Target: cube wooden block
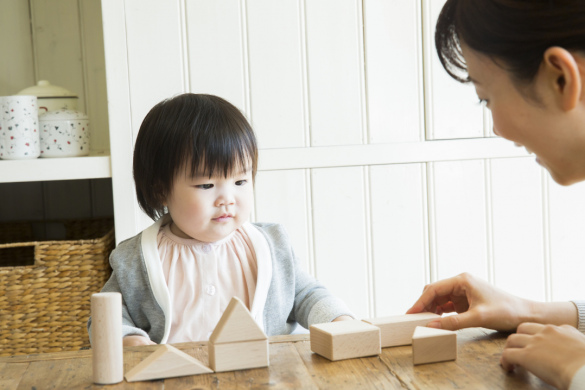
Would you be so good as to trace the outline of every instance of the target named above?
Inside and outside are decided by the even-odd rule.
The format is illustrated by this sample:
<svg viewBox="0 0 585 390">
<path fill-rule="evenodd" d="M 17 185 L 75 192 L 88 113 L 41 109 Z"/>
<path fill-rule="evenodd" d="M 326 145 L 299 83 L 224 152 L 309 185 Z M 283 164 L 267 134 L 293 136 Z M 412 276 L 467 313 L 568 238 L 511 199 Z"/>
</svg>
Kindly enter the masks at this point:
<svg viewBox="0 0 585 390">
<path fill-rule="evenodd" d="M 215 372 L 219 372 L 254 368 L 261 367 L 267 367 L 269 363 L 268 339 L 260 340 L 236 342 L 221 344 L 208 343 L 208 349 L 210 366 Z"/>
<path fill-rule="evenodd" d="M 412 340 L 412 347 L 413 361 L 414 365 L 454 360 L 457 358 L 457 336 L 456 332 L 447 330 L 422 327 L 418 326 L 415 330 Z"/>
<path fill-rule="evenodd" d="M 419 313 L 415 314 L 409 314 L 392 316 L 388 317 L 369 319 L 363 320 L 366 322 L 381 328 L 381 342 L 382 348 L 405 345 L 410 345 L 412 342 L 412 337 L 417 326 L 424 326 L 433 320 L 440 318 L 442 317 L 433 313 Z"/>
<path fill-rule="evenodd" d="M 348 320 L 314 325 L 310 327 L 310 342 L 312 351 L 333 361 L 354 358 L 377 355 L 381 354 L 380 329 L 377 327 L 358 320 Z"/>
</svg>

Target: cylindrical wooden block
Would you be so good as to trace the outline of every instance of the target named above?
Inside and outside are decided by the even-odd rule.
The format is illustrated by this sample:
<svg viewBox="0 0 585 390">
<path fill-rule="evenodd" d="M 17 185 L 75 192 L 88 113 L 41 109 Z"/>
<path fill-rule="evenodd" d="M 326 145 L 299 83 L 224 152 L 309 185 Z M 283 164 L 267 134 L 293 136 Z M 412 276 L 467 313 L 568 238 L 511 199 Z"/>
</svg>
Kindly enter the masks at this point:
<svg viewBox="0 0 585 390">
<path fill-rule="evenodd" d="M 113 292 L 111 293 L 101 293 L 93 294 L 91 298 L 92 330 L 93 368 L 93 382 L 97 384 L 112 384 L 121 382 L 124 376 L 123 369 L 123 351 L 122 328 L 122 303 L 121 294 Z"/>
</svg>

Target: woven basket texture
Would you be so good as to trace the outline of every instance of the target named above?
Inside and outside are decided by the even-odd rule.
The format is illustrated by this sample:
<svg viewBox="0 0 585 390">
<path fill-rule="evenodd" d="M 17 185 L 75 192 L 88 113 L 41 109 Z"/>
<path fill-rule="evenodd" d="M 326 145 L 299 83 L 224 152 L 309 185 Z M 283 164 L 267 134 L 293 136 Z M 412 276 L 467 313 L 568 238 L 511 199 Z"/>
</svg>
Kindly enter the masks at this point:
<svg viewBox="0 0 585 390">
<path fill-rule="evenodd" d="M 63 221 L 63 225 L 66 232 L 66 239 L 57 241 L 28 241 L 32 236 L 31 223 L 0 224 L 0 356 L 4 356 L 77 350 L 90 346 L 86 326 L 90 313 L 90 299 L 92 293 L 99 292 L 111 274 L 109 255 L 115 246 L 113 219 L 94 219 L 90 220 Z"/>
</svg>

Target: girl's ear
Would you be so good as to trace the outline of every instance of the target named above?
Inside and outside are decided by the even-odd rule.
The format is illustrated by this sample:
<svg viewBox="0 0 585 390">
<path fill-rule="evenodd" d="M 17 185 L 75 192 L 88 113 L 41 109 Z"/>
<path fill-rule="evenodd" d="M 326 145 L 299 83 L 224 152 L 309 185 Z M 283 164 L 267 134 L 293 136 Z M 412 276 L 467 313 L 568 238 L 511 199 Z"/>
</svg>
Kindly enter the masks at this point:
<svg viewBox="0 0 585 390">
<path fill-rule="evenodd" d="M 560 107 L 564 111 L 569 111 L 576 107 L 580 99 L 583 88 L 583 76 L 580 72 L 579 66 L 573 55 L 568 51 L 559 47 L 551 47 L 545 51 L 543 64 L 545 75 L 548 85 L 552 87 Z"/>
</svg>

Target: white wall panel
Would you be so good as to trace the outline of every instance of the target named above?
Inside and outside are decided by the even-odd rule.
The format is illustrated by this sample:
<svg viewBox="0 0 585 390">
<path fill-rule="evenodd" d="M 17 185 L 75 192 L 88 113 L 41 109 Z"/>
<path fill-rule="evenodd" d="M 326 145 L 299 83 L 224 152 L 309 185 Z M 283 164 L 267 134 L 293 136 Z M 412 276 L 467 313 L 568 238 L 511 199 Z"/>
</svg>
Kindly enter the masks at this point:
<svg viewBox="0 0 585 390">
<path fill-rule="evenodd" d="M 271 0 L 256 0 L 247 2 L 251 111 L 252 124 L 257 133 L 260 148 L 305 147 L 306 119 L 305 104 L 306 92 L 304 42 L 304 13 L 301 13 L 300 1 L 294 0 L 275 1 Z"/>
<path fill-rule="evenodd" d="M 282 224 L 285 228 L 289 235 L 296 255 L 301 261 L 308 272 L 313 273 L 311 244 L 310 207 L 310 199 L 307 184 L 307 170 L 284 170 L 282 171 L 272 171 L 258 172 L 256 177 L 255 194 L 256 222 L 273 222 Z"/>
<path fill-rule="evenodd" d="M 245 56 L 245 44 L 244 29 L 242 21 L 242 2 L 226 0 L 209 1 L 203 0 L 186 0 L 188 48 L 191 92 L 198 93 L 205 93 L 217 95 L 229 101 L 240 109 L 248 114 L 247 77 L 247 64 Z"/>
<path fill-rule="evenodd" d="M 425 34 L 424 38 L 425 58 L 425 86 L 427 133 L 427 139 L 444 139 L 482 137 L 484 133 L 483 118 L 483 111 L 472 84 L 460 84 L 449 76 L 440 63 L 434 44 L 434 34 L 436 22 L 445 0 L 424 0 L 424 6 L 423 13 L 425 21 Z"/>
<path fill-rule="evenodd" d="M 366 218 L 363 168 L 358 167 L 350 168 L 332 168 L 316 169 L 312 171 L 312 186 L 315 250 L 316 276 L 322 282 L 336 295 L 345 301 L 358 317 L 369 317 L 369 272 L 365 222 Z"/>
<path fill-rule="evenodd" d="M 550 226 L 550 237 L 552 292 L 552 301 L 560 301 L 574 299 L 585 299 L 585 292 L 583 280 L 585 272 L 585 183 L 576 184 L 569 187 L 562 187 L 549 178 Z"/>
<path fill-rule="evenodd" d="M 157 2 L 137 0 L 126 0 L 126 18 L 129 78 L 131 101 L 131 111 L 133 135 L 135 139 L 142 121 L 147 113 L 155 104 L 164 99 L 180 93 L 184 92 L 184 79 L 182 49 L 181 15 L 179 1 Z"/>
<path fill-rule="evenodd" d="M 28 1 L 4 1 L 1 3 L 2 11 L 0 14 L 0 25 L 2 28 L 2 35 L 3 39 L 0 39 L 0 70 L 0 96 L 12 95 L 27 87 L 34 85 L 35 81 L 32 38 L 29 3 Z"/>
<path fill-rule="evenodd" d="M 91 149 L 97 151 L 109 151 L 108 113 L 107 100 L 105 97 L 107 93 L 106 88 L 105 63 L 101 8 L 101 0 L 84 0 L 79 1 L 82 37 L 83 41 L 82 48 L 85 81 L 85 98 L 87 102 L 86 108 L 86 112 L 89 118 L 91 126 Z"/>
<path fill-rule="evenodd" d="M 305 2 L 307 19 L 306 19 L 308 59 L 308 70 L 311 136 L 312 146 L 359 144 L 363 143 L 365 139 L 363 132 L 363 58 L 361 2 L 354 0 L 310 0 Z"/>
<path fill-rule="evenodd" d="M 374 275 L 375 309 L 374 316 L 379 317 L 404 313 L 418 298 L 425 284 L 429 283 L 429 278 L 426 183 L 426 170 L 424 164 L 398 164 L 385 166 L 370 166 L 372 245 L 372 251 Z"/>
<path fill-rule="evenodd" d="M 477 276 L 487 279 L 487 273 L 486 198 L 484 160 L 472 160 L 435 163 L 429 163 L 429 198 L 431 217 L 431 271 L 435 280 L 454 276 L 462 272 L 469 272 Z"/>
<path fill-rule="evenodd" d="M 48 2 L 40 0 L 31 0 L 31 15 L 34 28 L 33 33 L 34 54 L 37 80 L 49 80 L 52 84 L 64 87 L 79 96 L 78 110 L 86 112 L 85 90 L 83 69 L 80 65 L 82 58 L 82 49 L 80 29 L 79 10 L 77 0 L 65 0 L 57 2 Z"/>
<path fill-rule="evenodd" d="M 379 143 L 417 141 L 424 139 L 424 119 L 422 107 L 422 55 L 420 2 L 409 0 L 388 1 L 384 0 L 364 0 L 364 33 L 369 133 L 369 143 Z"/>
<path fill-rule="evenodd" d="M 534 158 L 514 158 L 512 159 L 497 159 L 491 160 L 491 185 L 493 236 L 494 282 L 497 286 L 509 292 L 526 298 L 538 300 L 545 300 L 545 274 L 543 235 L 542 169 L 534 162 Z"/>
</svg>

